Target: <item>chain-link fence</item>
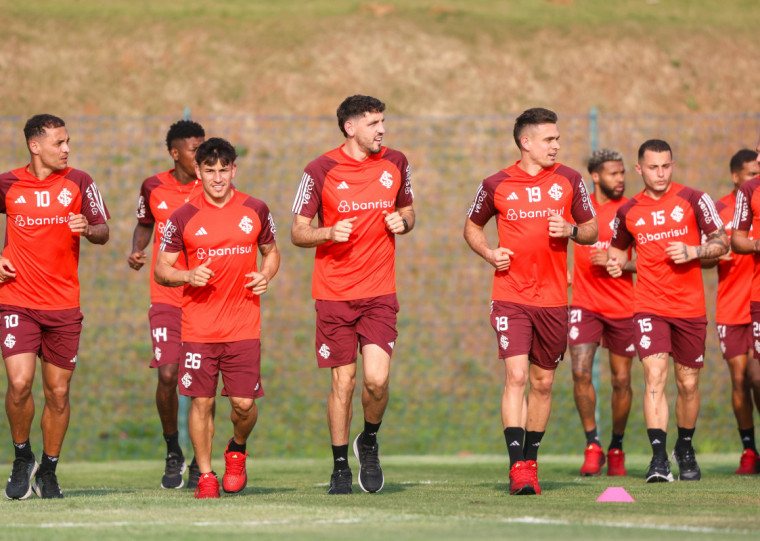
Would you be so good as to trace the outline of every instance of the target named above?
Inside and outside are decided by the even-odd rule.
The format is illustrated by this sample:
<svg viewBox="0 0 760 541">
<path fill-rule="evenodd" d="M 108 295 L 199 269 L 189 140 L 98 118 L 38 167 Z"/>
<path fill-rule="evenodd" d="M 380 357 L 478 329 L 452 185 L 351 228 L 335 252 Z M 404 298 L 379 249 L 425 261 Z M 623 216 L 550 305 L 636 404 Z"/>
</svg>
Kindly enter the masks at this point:
<svg viewBox="0 0 760 541">
<path fill-rule="evenodd" d="M 406 153 L 412 166 L 418 223 L 413 233 L 397 240 L 397 276 L 400 306 L 399 337 L 392 362 L 391 399 L 381 436 L 384 453 L 504 452 L 499 406 L 504 376 L 488 314 L 492 269 L 467 247 L 461 236 L 466 212 L 480 180 L 519 158 L 511 133 L 514 116 L 398 117 L 388 117 L 385 143 Z M 80 269 L 84 323 L 78 366 L 72 382 L 72 419 L 63 450 L 64 459 L 162 458 L 165 450 L 154 402 L 156 373 L 147 367 L 152 351 L 147 320 L 149 268 L 136 273 L 125 262 L 130 250 L 138 188 L 143 179 L 172 166 L 163 139 L 174 117 L 114 118 L 66 118 L 71 139 L 70 165 L 89 172 L 98 184 L 111 212 L 111 240 L 104 248 L 83 242 Z M 260 414 L 250 447 L 253 454 L 275 456 L 325 456 L 330 453 L 325 410 L 330 372 L 317 370 L 314 351 L 314 312 L 310 292 L 313 251 L 294 248 L 289 242 L 290 208 L 305 164 L 343 141 L 334 118 L 242 116 L 197 118 L 209 136 L 228 137 L 239 149 L 237 188 L 267 201 L 277 222 L 282 269 L 263 299 L 262 370 L 267 396 L 259 402 Z M 674 148 L 676 181 L 705 190 L 716 199 L 731 190 L 728 162 L 735 150 L 753 146 L 760 131 L 760 115 L 625 116 L 592 114 L 560 116 L 561 162 L 584 172 L 585 159 L 594 145 L 615 148 L 624 154 L 628 171 L 628 196 L 641 190 L 641 182 L 632 168 L 640 142 L 652 137 L 667 139 Z M 711 323 L 702 386 L 702 409 L 695 441 L 698 451 L 738 451 L 739 443 L 731 407 L 729 378 Z M 570 366 L 567 360 L 557 370 L 552 416 L 542 450 L 549 453 L 580 452 L 585 442 L 572 397 Z M 19 167 L 29 161 L 22 132 L 24 118 L 0 118 L 0 171 Z M 633 364 L 634 397 L 625 449 L 638 452 L 648 450 L 641 403 L 643 381 L 640 363 Z M 609 379 L 605 352 L 600 361 L 599 426 L 603 440 L 610 436 Z M 226 399 L 218 399 L 216 455 L 231 435 Z M 6 417 L 0 423 L 0 461 L 11 461 L 13 451 Z M 34 382 L 37 413 L 31 438 L 35 450 L 42 449 L 38 423 L 42 407 L 40 381 Z M 705 271 L 708 317 L 713 324 L 716 271 Z M 356 393 L 354 434 L 362 421 Z M 671 377 L 667 390 L 673 403 L 676 386 Z M 488 225 L 489 234 L 495 237 L 495 226 Z M 3 370 L 0 389 L 6 389 Z"/>
</svg>

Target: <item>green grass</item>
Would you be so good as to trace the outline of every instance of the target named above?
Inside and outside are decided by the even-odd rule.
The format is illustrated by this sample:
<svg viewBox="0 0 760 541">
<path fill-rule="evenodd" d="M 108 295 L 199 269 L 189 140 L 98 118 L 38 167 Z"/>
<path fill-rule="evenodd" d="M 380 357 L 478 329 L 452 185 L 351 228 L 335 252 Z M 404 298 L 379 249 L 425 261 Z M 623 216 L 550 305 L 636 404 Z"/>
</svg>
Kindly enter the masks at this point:
<svg viewBox="0 0 760 541">
<path fill-rule="evenodd" d="M 257 539 L 378 539 L 490 539 L 517 536 L 544 539 L 555 536 L 565 539 L 678 539 L 688 535 L 690 539 L 756 538 L 760 531 L 758 514 L 760 477 L 735 477 L 735 456 L 700 455 L 704 479 L 700 483 L 644 484 L 642 477 L 648 458 L 642 455 L 628 456 L 628 478 L 577 478 L 581 456 L 542 456 L 540 477 L 544 495 L 536 497 L 507 496 L 505 457 L 479 454 L 474 456 L 383 457 L 387 485 L 379 495 L 362 494 L 355 479 L 353 496 L 336 497 L 326 496 L 330 460 L 294 459 L 249 459 L 249 487 L 238 495 L 223 495 L 220 501 L 195 501 L 188 490 L 168 491 L 157 488 L 162 466 L 160 462 L 62 463 L 59 477 L 67 497 L 61 501 L 43 502 L 35 497 L 23 502 L 0 501 L 0 538 L 111 539 L 156 538 L 170 534 L 177 539 L 198 539 L 220 534 L 255 535 Z M 596 498 L 609 486 L 624 486 L 636 503 L 596 503 Z M 223 466 L 216 460 L 216 468 L 221 472 Z"/>
</svg>

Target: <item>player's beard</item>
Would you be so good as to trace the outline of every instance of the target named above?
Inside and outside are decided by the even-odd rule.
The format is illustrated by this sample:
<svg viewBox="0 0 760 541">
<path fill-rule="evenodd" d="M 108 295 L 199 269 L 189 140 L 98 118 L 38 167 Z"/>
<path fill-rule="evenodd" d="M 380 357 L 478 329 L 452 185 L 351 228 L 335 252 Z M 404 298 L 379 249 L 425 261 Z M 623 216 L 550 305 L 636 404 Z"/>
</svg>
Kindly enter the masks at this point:
<svg viewBox="0 0 760 541">
<path fill-rule="evenodd" d="M 624 190 L 621 190 L 620 193 L 616 193 L 614 189 L 611 189 L 599 182 L 599 186 L 602 192 L 608 199 L 613 200 L 618 200 L 622 198 L 624 194 Z"/>
</svg>

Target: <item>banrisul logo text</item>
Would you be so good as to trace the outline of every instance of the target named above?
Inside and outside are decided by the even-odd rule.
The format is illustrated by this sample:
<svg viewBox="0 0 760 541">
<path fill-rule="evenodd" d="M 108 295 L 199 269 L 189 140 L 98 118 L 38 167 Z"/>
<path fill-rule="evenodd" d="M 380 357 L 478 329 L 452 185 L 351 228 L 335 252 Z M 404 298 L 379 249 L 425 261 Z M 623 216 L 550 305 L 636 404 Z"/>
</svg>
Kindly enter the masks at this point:
<svg viewBox="0 0 760 541">
<path fill-rule="evenodd" d="M 374 201 L 361 201 L 363 202 L 341 200 L 337 208 L 338 212 L 343 213 L 355 212 L 360 211 L 382 209 L 380 210 L 395 209 L 395 198 L 392 198 L 388 200 L 381 199 Z"/>
</svg>

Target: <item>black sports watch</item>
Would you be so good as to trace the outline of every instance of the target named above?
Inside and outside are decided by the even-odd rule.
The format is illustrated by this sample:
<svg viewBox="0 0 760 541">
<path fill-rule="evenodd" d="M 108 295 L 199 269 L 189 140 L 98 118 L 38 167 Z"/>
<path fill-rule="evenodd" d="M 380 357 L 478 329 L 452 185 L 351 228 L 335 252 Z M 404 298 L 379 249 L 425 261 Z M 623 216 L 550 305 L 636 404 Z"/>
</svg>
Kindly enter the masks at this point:
<svg viewBox="0 0 760 541">
<path fill-rule="evenodd" d="M 571 239 L 576 239 L 579 229 L 577 225 L 572 224 L 572 229 L 571 233 L 569 237 Z"/>
</svg>

